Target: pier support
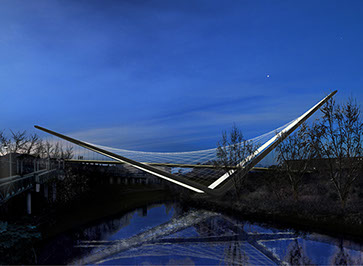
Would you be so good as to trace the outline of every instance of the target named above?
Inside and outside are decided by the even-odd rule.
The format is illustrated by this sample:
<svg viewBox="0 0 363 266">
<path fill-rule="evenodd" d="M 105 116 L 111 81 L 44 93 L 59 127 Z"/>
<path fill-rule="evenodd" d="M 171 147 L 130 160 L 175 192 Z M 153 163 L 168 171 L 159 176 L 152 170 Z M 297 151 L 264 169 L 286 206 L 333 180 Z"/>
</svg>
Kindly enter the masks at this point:
<svg viewBox="0 0 363 266">
<path fill-rule="evenodd" d="M 40 185 L 39 176 L 37 175 L 35 175 L 35 190 L 38 194 L 40 191 Z"/>
<path fill-rule="evenodd" d="M 44 196 L 47 200 L 48 198 L 48 184 L 44 184 Z"/>
<path fill-rule="evenodd" d="M 9 176 L 12 176 L 13 175 L 12 166 L 12 153 L 9 153 Z"/>
<path fill-rule="evenodd" d="M 57 191 L 56 187 L 56 183 L 53 183 L 52 186 L 52 199 L 54 203 L 56 200 L 56 195 Z"/>
<path fill-rule="evenodd" d="M 27 214 L 30 215 L 31 213 L 31 192 L 28 192 L 27 194 L 27 198 L 26 202 L 27 206 Z"/>
</svg>

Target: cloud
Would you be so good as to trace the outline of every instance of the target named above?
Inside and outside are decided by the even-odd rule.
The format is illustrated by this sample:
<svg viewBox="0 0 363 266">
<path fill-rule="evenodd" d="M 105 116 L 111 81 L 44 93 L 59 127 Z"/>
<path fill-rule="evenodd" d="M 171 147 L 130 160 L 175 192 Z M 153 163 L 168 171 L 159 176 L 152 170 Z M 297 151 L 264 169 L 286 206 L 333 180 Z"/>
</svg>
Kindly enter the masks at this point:
<svg viewBox="0 0 363 266">
<path fill-rule="evenodd" d="M 181 151 L 202 149 L 215 147 L 216 143 L 219 139 L 220 135 L 223 130 L 229 130 L 233 123 L 240 127 L 247 138 L 253 138 L 275 129 L 291 121 L 300 115 L 316 103 L 319 99 L 313 102 L 309 100 L 302 100 L 310 103 L 302 108 L 295 103 L 301 102 L 301 97 L 292 97 L 282 96 L 277 100 L 270 101 L 268 98 L 256 98 L 254 103 L 246 104 L 247 108 L 240 108 L 236 103 L 211 106 L 192 109 L 173 113 L 169 116 L 161 116 L 157 118 L 131 122 L 124 126 L 119 126 L 92 128 L 71 133 L 72 136 L 92 143 L 119 148 L 147 151 Z"/>
</svg>

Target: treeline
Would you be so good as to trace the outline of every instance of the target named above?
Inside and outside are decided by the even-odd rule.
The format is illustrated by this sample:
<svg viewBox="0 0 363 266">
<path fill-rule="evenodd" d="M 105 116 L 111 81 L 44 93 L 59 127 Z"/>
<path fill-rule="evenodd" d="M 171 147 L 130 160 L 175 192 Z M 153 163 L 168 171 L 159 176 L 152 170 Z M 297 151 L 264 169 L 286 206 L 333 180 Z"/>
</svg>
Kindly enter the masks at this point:
<svg viewBox="0 0 363 266">
<path fill-rule="evenodd" d="M 318 172 L 320 177 L 327 178 L 337 194 L 343 208 L 345 206 L 348 198 L 354 186 L 363 173 L 363 125 L 360 107 L 354 99 L 350 98 L 345 103 L 341 104 L 336 103 L 334 99 L 331 99 L 321 108 L 322 116 L 310 125 L 306 124 L 302 125 L 297 132 L 290 136 L 277 147 L 277 156 L 279 168 L 286 172 L 295 199 L 297 200 L 301 191 L 304 178 L 307 172 Z"/>
<path fill-rule="evenodd" d="M 25 131 L 15 131 L 10 130 L 10 135 L 6 135 L 4 130 L 0 132 L 0 157 L 9 153 L 14 153 L 31 155 L 40 158 L 69 159 L 73 157 L 73 146 L 65 146 L 58 142 L 51 142 L 47 140 L 43 140 L 36 134 L 29 134 Z"/>
<path fill-rule="evenodd" d="M 299 201 L 302 191 L 311 198 L 314 194 L 310 177 L 308 186 L 305 180 L 313 175 L 319 180 L 325 180 L 323 186 L 328 188 L 327 194 L 336 193 L 342 207 L 344 208 L 354 188 L 363 176 L 363 124 L 361 110 L 355 99 L 350 98 L 342 104 L 336 103 L 332 97 L 328 102 L 321 107 L 322 116 L 310 124 L 302 124 L 296 132 L 289 136 L 276 147 L 277 158 L 277 165 L 273 167 L 275 171 L 268 171 L 268 182 L 266 186 L 268 191 L 272 190 L 278 197 L 286 192 L 285 183 L 290 187 L 289 192 L 295 201 Z M 234 126 L 229 134 L 223 133 L 221 140 L 218 144 L 216 165 L 228 172 L 231 165 L 236 165 L 246 158 L 246 154 L 250 154 L 258 148 L 244 138 L 242 132 Z M 242 172 L 243 165 L 239 165 L 240 170 L 233 174 L 234 190 L 237 199 L 246 194 L 246 176 Z M 264 193 L 262 187 L 259 192 Z"/>
</svg>

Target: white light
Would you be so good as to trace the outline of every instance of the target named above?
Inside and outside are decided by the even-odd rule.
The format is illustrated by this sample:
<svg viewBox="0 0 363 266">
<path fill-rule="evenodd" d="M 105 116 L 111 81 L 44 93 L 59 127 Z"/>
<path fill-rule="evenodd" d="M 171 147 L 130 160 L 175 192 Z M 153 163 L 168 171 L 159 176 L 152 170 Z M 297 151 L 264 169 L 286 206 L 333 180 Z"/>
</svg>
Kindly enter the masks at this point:
<svg viewBox="0 0 363 266">
<path fill-rule="evenodd" d="M 154 172 L 143 167 L 135 165 L 131 163 L 124 161 L 123 161 L 120 159 L 104 153 L 100 151 L 95 150 L 91 148 L 86 148 L 92 150 L 100 154 L 104 155 L 108 157 L 116 160 L 130 165 L 143 171 L 147 172 L 151 174 L 167 180 L 169 181 L 185 187 L 193 191 L 200 193 L 204 193 L 205 192 L 201 190 L 188 185 L 173 179 L 160 174 Z"/>
<path fill-rule="evenodd" d="M 250 155 L 237 165 L 238 166 L 242 166 L 253 159 L 254 158 L 274 142 L 283 134 L 288 131 L 297 124 L 315 108 L 329 96 L 327 96 L 319 102 L 302 115 L 299 117 L 292 123 L 278 133 L 260 147 L 253 153 Z M 214 189 L 233 174 L 236 170 L 232 170 L 228 172 L 227 172 L 215 181 L 210 185 L 207 188 Z"/>
</svg>

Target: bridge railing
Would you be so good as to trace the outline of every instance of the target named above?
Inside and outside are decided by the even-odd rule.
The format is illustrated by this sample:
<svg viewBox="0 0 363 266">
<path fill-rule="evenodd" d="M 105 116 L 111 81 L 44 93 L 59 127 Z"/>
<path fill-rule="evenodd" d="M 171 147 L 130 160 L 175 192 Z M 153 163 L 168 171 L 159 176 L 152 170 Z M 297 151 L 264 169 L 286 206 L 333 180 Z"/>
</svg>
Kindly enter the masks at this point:
<svg viewBox="0 0 363 266">
<path fill-rule="evenodd" d="M 44 183 L 50 178 L 50 174 L 58 169 L 62 168 L 63 164 L 60 160 L 54 159 L 35 158 L 37 157 L 21 154 L 17 154 L 9 154 L 0 157 L 0 204 L 21 193 L 32 188 L 35 184 Z"/>
<path fill-rule="evenodd" d="M 45 158 L 38 158 L 33 156 L 21 154 L 13 153 L 12 154 L 8 154 L 4 156 L 0 156 L 0 180 L 3 178 L 19 175 L 21 176 L 38 171 L 43 170 L 49 170 L 63 167 L 63 163 L 61 159 Z"/>
<path fill-rule="evenodd" d="M 52 175 L 50 174 L 58 170 L 56 169 L 45 169 L 33 172 L 22 176 L 18 175 L 13 176 L 0 179 L 0 204 L 17 195 L 29 189 L 33 188 L 34 184 L 38 184 L 45 183 Z"/>
</svg>

